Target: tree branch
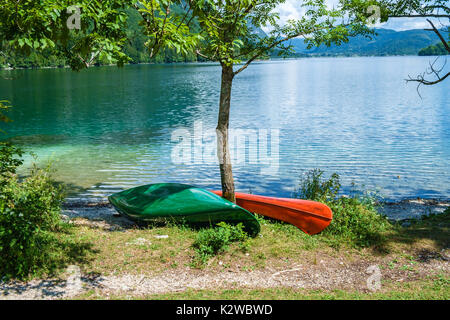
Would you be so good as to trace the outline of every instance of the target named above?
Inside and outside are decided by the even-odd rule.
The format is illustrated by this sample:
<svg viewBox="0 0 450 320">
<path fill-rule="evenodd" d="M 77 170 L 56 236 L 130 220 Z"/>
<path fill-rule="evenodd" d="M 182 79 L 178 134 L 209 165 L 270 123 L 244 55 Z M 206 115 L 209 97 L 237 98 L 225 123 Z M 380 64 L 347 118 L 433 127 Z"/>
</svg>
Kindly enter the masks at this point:
<svg viewBox="0 0 450 320">
<path fill-rule="evenodd" d="M 445 76 L 441 77 L 440 76 L 438 80 L 432 81 L 425 80 L 423 76 L 422 75 L 417 78 L 416 79 L 412 78 L 405 80 L 408 82 L 419 82 L 420 84 L 427 85 L 434 85 L 439 83 L 443 81 L 450 76 L 450 72 L 448 72 Z"/>
<path fill-rule="evenodd" d="M 299 33 L 287 37 L 273 43 L 270 46 L 262 48 L 263 49 L 258 50 L 256 54 L 251 57 L 243 66 L 236 71 L 235 70 L 234 75 L 236 75 L 246 69 L 253 61 L 259 57 L 265 52 L 272 49 L 273 48 L 282 43 L 296 37 L 304 35 L 303 33 Z"/>
<path fill-rule="evenodd" d="M 437 29 L 434 25 L 432 21 L 428 19 L 427 20 L 432 27 L 432 29 L 426 29 L 435 32 L 440 39 L 444 46 L 446 50 L 450 53 L 450 48 L 448 43 Z"/>
<path fill-rule="evenodd" d="M 214 61 L 213 58 L 210 57 L 201 53 L 199 50 L 196 50 L 196 54 L 201 57 L 208 60 L 213 61 Z"/>
<path fill-rule="evenodd" d="M 413 79 L 410 75 L 409 77 L 410 78 L 405 80 L 408 82 L 418 82 L 417 91 L 420 97 L 421 96 L 419 90 L 420 86 L 423 85 L 432 86 L 444 81 L 444 80 L 450 76 L 450 72 L 441 77 L 440 74 L 444 68 L 446 64 L 447 60 L 440 69 L 436 69 L 434 66 L 437 61 L 439 58 L 438 56 L 434 62 L 430 64 L 429 70 L 428 70 L 414 78 Z M 434 74 L 437 79 L 435 80 L 429 80 L 425 79 L 426 75 L 431 75 Z"/>
<path fill-rule="evenodd" d="M 389 18 L 449 18 L 450 20 L 450 15 L 448 14 L 435 14 L 429 13 L 431 14 L 412 14 L 394 15 L 389 15 Z"/>
</svg>

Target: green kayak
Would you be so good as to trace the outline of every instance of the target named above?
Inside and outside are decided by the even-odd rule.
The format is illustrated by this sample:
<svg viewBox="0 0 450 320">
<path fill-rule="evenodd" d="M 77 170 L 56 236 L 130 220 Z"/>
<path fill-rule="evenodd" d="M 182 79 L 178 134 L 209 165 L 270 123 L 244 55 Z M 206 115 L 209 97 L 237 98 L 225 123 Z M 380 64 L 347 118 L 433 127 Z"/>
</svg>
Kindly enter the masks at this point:
<svg viewBox="0 0 450 320">
<path fill-rule="evenodd" d="M 129 189 L 112 195 L 108 197 L 109 201 L 121 214 L 125 215 L 134 220 L 149 221 L 167 221 L 176 220 L 198 226 L 214 226 L 218 223 L 223 221 L 230 224 L 235 224 L 242 223 L 246 232 L 253 237 L 258 234 L 260 230 L 260 226 L 254 215 L 246 210 L 206 190 L 188 185 L 172 183 L 163 183 L 161 184 L 155 184 L 145 185 Z"/>
</svg>

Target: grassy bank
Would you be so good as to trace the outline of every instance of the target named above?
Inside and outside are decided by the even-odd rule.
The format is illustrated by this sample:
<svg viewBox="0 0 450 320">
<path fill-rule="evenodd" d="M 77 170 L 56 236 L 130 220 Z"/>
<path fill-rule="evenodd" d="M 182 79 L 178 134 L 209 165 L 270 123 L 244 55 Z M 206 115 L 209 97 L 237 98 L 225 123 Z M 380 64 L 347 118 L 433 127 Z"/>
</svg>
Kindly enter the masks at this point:
<svg viewBox="0 0 450 320">
<path fill-rule="evenodd" d="M 64 271 L 65 265 L 74 264 L 80 267 L 83 278 L 83 292 L 65 298 L 90 299 L 293 299 L 448 299 L 450 294 L 448 261 L 450 216 L 449 212 L 412 223 L 408 228 L 396 225 L 382 232 L 379 243 L 364 247 L 356 246 L 338 235 L 324 233 L 313 236 L 306 235 L 294 226 L 261 218 L 261 232 L 257 237 L 246 239 L 244 246 L 242 242 L 232 242 L 200 264 L 195 244 L 199 237 L 199 231 L 181 225 L 149 226 L 141 227 L 124 222 L 124 218 L 112 218 L 108 221 L 79 218 L 72 219 L 69 227 L 62 233 L 57 233 L 62 243 L 72 243 L 76 245 L 69 256 L 60 251 L 61 264 L 60 273 L 49 275 L 52 279 L 59 279 L 64 282 L 68 275 Z M 380 291 L 372 292 L 367 288 L 367 267 L 377 265 L 382 274 Z M 44 276 L 29 285 L 30 289 L 41 287 L 50 290 Z M 13 284 L 8 291 L 15 292 Z"/>
<path fill-rule="evenodd" d="M 305 234 L 292 225 L 261 219 L 262 229 L 259 236 L 247 239 L 245 247 L 240 243 L 230 243 L 226 249 L 211 257 L 205 264 L 197 264 L 196 259 L 196 250 L 194 246 L 199 232 L 183 226 L 141 227 L 129 227 L 96 225 L 85 219 L 75 219 L 70 232 L 59 235 L 66 241 L 86 244 L 82 259 L 73 263 L 80 263 L 86 273 L 113 274 L 129 273 L 134 274 L 151 274 L 163 272 L 169 268 L 188 267 L 194 269 L 221 271 L 225 269 L 247 271 L 256 270 L 270 266 L 275 268 L 297 263 L 317 264 L 320 259 L 342 259 L 349 262 L 361 260 L 377 260 L 381 258 L 391 257 L 397 267 L 403 267 L 413 261 L 419 260 L 421 253 L 428 253 L 437 257 L 441 256 L 442 251 L 449 248 L 450 213 L 447 213 L 412 223 L 407 229 L 397 224 L 379 235 L 380 242 L 363 248 L 354 246 L 346 240 L 346 236 L 325 233 L 313 236 Z"/>
<path fill-rule="evenodd" d="M 249 240 L 245 249 L 238 243 L 232 243 L 224 250 L 211 258 L 204 264 L 198 264 L 194 244 L 199 232 L 179 226 L 169 226 L 149 228 L 107 229 L 93 225 L 82 219 L 78 219 L 69 236 L 74 240 L 93 244 L 80 268 L 87 277 L 101 276 L 116 278 L 119 283 L 126 285 L 130 275 L 137 277 L 147 277 L 152 285 L 159 286 L 150 279 L 159 279 L 168 274 L 167 279 L 181 277 L 184 288 L 157 294 L 147 294 L 143 292 L 108 290 L 87 286 L 85 292 L 76 296 L 77 299 L 450 299 L 450 275 L 448 271 L 448 254 L 450 218 L 448 213 L 416 222 L 407 228 L 396 226 L 384 234 L 383 244 L 359 248 L 344 243 L 336 249 L 335 242 L 339 239 L 331 235 L 308 236 L 292 226 L 263 220 L 261 235 Z M 369 276 L 366 269 L 371 265 L 377 265 L 381 271 L 381 289 L 371 293 L 365 284 Z M 188 288 L 191 284 L 201 277 L 210 279 L 213 285 L 204 289 Z M 266 286 L 263 278 L 269 278 L 284 271 L 288 271 L 278 284 Z M 250 282 L 249 286 L 240 286 L 239 277 L 249 277 L 255 273 L 262 279 Z M 233 280 L 223 286 L 214 282 L 228 275 Z M 296 287 L 299 278 L 305 284 L 305 288 Z M 339 282 L 342 277 L 347 277 L 347 282 Z"/>
</svg>

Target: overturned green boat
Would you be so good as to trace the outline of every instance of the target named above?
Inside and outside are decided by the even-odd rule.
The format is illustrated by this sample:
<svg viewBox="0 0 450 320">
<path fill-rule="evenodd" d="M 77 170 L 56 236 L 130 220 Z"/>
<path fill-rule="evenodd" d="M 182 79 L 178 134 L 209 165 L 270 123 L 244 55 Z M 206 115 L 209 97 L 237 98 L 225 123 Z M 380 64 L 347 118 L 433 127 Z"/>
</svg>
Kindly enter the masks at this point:
<svg viewBox="0 0 450 320">
<path fill-rule="evenodd" d="M 206 190 L 188 185 L 172 183 L 156 184 L 144 185 L 119 192 L 108 197 L 109 201 L 116 209 L 120 213 L 134 220 L 153 222 L 166 221 L 176 221 L 186 223 L 197 226 L 214 226 L 223 221 L 230 224 L 235 224 L 242 223 L 246 232 L 253 237 L 258 234 L 260 230 L 260 225 L 254 215 L 248 211 Z"/>
</svg>

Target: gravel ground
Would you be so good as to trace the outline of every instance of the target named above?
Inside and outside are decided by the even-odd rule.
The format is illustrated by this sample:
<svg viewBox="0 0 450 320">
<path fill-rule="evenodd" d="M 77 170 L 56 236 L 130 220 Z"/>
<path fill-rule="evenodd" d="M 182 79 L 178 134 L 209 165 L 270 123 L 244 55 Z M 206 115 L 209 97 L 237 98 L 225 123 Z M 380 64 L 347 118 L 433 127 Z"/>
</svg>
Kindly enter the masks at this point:
<svg viewBox="0 0 450 320">
<path fill-rule="evenodd" d="M 88 290 L 94 290 L 97 295 L 104 297 L 111 295 L 122 295 L 138 297 L 147 295 L 180 292 L 189 289 L 212 289 L 253 288 L 251 289 L 280 287 L 291 288 L 318 289 L 328 290 L 337 289 L 359 290 L 365 292 L 371 291 L 370 280 L 377 265 L 372 263 L 363 262 L 348 264 L 341 261 L 332 263 L 328 260 L 319 262 L 315 265 L 295 265 L 289 270 L 275 270 L 268 268 L 259 271 L 239 272 L 206 272 L 198 270 L 184 269 L 168 270 L 163 274 L 155 277 L 140 275 L 105 276 L 87 277 L 81 274 L 77 277 L 72 275 L 66 280 L 34 280 L 27 283 L 16 282 L 0 283 L 0 299 L 56 299 L 69 298 L 79 295 Z M 388 271 L 380 271 L 380 279 L 400 282 L 417 280 L 435 274 L 446 273 L 450 272 L 448 259 L 440 257 L 420 264 L 412 271 L 404 270 Z"/>
<path fill-rule="evenodd" d="M 403 220 L 416 219 L 426 215 L 443 213 L 446 208 L 450 207 L 450 201 L 429 200 L 421 199 L 410 199 L 397 202 L 384 203 L 379 209 L 380 213 L 385 215 L 392 220 Z M 108 224 L 132 225 L 134 223 L 126 218 L 117 216 L 117 211 L 107 202 L 89 203 L 91 202 L 74 202 L 67 203 L 63 212 L 64 216 L 71 219 L 73 218 L 80 217 L 86 218 L 92 221 L 104 222 Z"/>
</svg>

